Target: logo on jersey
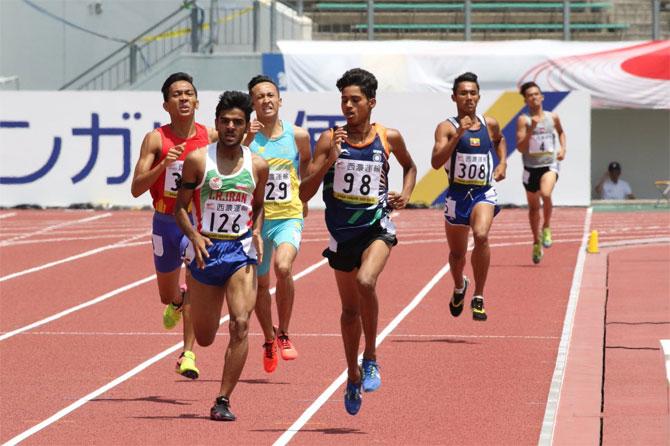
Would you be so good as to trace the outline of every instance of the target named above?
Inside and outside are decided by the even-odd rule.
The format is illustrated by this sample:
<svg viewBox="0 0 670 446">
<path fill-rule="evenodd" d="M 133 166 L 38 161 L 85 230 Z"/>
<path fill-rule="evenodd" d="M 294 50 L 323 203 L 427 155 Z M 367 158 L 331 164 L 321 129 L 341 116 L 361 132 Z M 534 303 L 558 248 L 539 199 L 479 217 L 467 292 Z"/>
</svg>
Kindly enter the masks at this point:
<svg viewBox="0 0 670 446">
<path fill-rule="evenodd" d="M 213 177 L 209 180 L 209 187 L 213 190 L 218 190 L 222 188 L 222 180 L 220 177 L 217 176 Z"/>
<path fill-rule="evenodd" d="M 471 137 L 469 142 L 472 147 L 479 147 L 480 145 L 480 138 Z"/>
</svg>

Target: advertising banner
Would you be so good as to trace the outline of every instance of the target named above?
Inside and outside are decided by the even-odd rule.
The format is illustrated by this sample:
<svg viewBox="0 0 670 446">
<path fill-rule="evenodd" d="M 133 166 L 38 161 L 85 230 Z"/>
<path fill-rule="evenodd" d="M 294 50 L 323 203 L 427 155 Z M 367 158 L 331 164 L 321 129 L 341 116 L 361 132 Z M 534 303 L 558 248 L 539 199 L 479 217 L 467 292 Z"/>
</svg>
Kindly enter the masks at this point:
<svg viewBox="0 0 670 446">
<path fill-rule="evenodd" d="M 149 192 L 135 199 L 130 192 L 133 171 L 145 134 L 170 119 L 162 107 L 162 95 L 152 92 L 19 92 L 0 92 L 0 206 L 34 204 L 42 206 L 68 206 L 75 203 L 92 203 L 97 205 L 134 206 L 150 205 Z M 416 204 L 440 206 L 447 183 L 444 171 L 431 169 L 430 160 L 436 124 L 457 112 L 449 93 L 408 93 L 382 92 L 377 95 L 377 105 L 373 112 L 373 121 L 400 131 L 417 166 L 417 185 L 411 201 Z M 556 205 L 589 205 L 590 198 L 590 97 L 584 92 L 558 92 L 545 94 L 545 108 L 559 113 L 567 136 L 567 156 L 561 167 L 560 178 L 553 197 Z M 498 184 L 501 204 L 525 204 L 525 194 L 521 181 L 522 174 L 521 157 L 514 151 L 516 119 L 525 106 L 521 97 L 517 92 L 482 91 L 479 112 L 496 117 L 508 142 L 509 153 L 507 179 Z M 283 92 L 282 119 L 307 129 L 314 143 L 323 131 L 337 125 L 344 125 L 338 93 Z M 213 127 L 215 109 L 220 92 L 200 91 L 196 121 Z M 390 190 L 401 190 L 402 170 L 394 159 L 391 164 Z M 322 208 L 322 197 L 318 193 L 309 205 Z"/>
</svg>

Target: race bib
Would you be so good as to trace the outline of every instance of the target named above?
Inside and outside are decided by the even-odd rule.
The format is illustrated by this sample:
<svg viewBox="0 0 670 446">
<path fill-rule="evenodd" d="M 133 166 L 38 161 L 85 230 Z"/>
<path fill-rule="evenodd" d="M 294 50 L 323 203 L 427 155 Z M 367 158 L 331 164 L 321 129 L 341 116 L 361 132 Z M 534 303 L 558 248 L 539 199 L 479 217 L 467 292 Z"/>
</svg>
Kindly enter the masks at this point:
<svg viewBox="0 0 670 446">
<path fill-rule="evenodd" d="M 377 203 L 378 199 L 382 167 L 381 163 L 372 161 L 366 161 L 341 159 L 336 162 L 335 169 L 333 189 L 335 198 L 345 201 L 370 204 Z"/>
<path fill-rule="evenodd" d="M 290 202 L 292 199 L 291 178 L 290 171 L 285 169 L 281 170 L 277 169 L 277 170 L 270 169 L 268 176 L 268 180 L 266 184 L 265 193 L 265 200 L 280 203 Z"/>
<path fill-rule="evenodd" d="M 176 160 L 169 164 L 165 170 L 164 193 L 165 197 L 176 197 L 179 188 L 181 184 L 182 171 L 183 167 L 183 160 Z"/>
<path fill-rule="evenodd" d="M 454 183 L 483 186 L 489 184 L 489 154 L 473 154 L 457 153 L 455 165 L 454 179 Z"/>
<path fill-rule="evenodd" d="M 534 155 L 539 154 L 554 153 L 554 133 L 539 133 L 537 134 L 533 134 L 530 140 L 529 145 L 529 153 Z"/>
<path fill-rule="evenodd" d="M 244 234 L 248 231 L 251 213 L 251 205 L 244 203 L 208 199 L 205 203 L 202 212 L 202 232 L 211 237 L 221 239 L 229 239 L 236 238 Z"/>
</svg>

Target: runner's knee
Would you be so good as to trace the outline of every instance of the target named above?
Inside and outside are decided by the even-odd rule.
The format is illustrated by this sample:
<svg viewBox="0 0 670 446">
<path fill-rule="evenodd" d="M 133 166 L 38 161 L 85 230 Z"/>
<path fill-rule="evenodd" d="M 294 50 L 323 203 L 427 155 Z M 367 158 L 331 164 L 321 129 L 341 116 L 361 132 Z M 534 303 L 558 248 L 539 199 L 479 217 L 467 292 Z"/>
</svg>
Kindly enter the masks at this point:
<svg viewBox="0 0 670 446">
<path fill-rule="evenodd" d="M 341 322 L 346 325 L 348 325 L 355 322 L 359 319 L 360 315 L 358 308 L 354 307 L 343 307 L 341 315 Z"/>
<path fill-rule="evenodd" d="M 249 323 L 247 316 L 239 316 L 235 317 L 231 316 L 229 323 L 229 329 L 231 340 L 236 340 L 238 341 L 245 338 L 247 336 Z"/>
<path fill-rule="evenodd" d="M 482 246 L 488 244 L 488 232 L 475 229 L 473 229 L 473 237 L 475 246 Z"/>
</svg>

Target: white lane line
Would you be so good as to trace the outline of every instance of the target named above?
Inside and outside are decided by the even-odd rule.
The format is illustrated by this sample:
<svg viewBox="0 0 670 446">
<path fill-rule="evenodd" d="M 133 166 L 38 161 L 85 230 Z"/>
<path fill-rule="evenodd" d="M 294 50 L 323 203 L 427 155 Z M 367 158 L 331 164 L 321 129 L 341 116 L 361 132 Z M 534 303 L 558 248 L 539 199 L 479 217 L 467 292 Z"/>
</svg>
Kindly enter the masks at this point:
<svg viewBox="0 0 670 446">
<path fill-rule="evenodd" d="M 2 214 L 0 215 L 0 219 L 3 219 L 11 217 L 16 215 L 16 213 L 12 212 L 10 213 Z"/>
<path fill-rule="evenodd" d="M 150 366 L 183 347 L 183 341 L 178 343 L 145 361 L 129 371 L 103 386 L 84 396 L 68 406 L 62 409 L 43 421 L 9 440 L 2 446 L 15 445 L 24 440 L 57 421 L 82 406 L 88 402 L 136 375 Z M 226 315 L 220 322 L 221 323 L 230 316 Z"/>
<path fill-rule="evenodd" d="M 128 290 L 153 280 L 157 277 L 154 273 L 153 275 L 144 278 L 119 288 L 83 303 L 28 325 L 6 333 L 0 336 L 0 342 L 18 334 L 48 323 L 80 310 L 96 304 L 115 296 Z"/>
<path fill-rule="evenodd" d="M 579 297 L 586 256 L 586 248 L 589 236 L 593 208 L 589 207 L 585 215 L 582 240 L 579 249 L 572 281 L 561 337 L 558 348 L 556 363 L 552 378 L 538 445 L 543 446 L 552 446 L 555 428 L 556 415 L 565 374 L 565 368 L 569 351 L 570 342 L 574 324 L 574 320 Z"/>
<path fill-rule="evenodd" d="M 282 446 L 287 444 L 293 437 L 334 393 L 347 379 L 347 370 L 345 369 L 328 387 L 279 438 L 272 444 L 275 446 Z M 398 325 L 423 299 L 428 293 L 449 270 L 449 265 L 447 264 L 442 267 L 424 287 L 412 300 L 385 328 L 376 338 L 376 345 L 379 346 L 383 341 Z M 362 352 L 358 359 L 362 359 Z"/>
<path fill-rule="evenodd" d="M 150 366 L 183 347 L 183 340 L 149 359 L 105 385 L 88 394 L 36 425 L 7 441 L 3 446 L 15 445 L 33 435 L 69 414 L 93 399 L 101 395 L 139 373 Z M 293 276 L 294 281 L 299 279 L 312 272 L 325 264 L 328 259 L 323 259 Z M 220 319 L 219 324 L 220 325 L 229 320 L 229 315 L 225 315 Z M 276 288 L 270 290 L 271 295 L 275 293 Z"/>
<path fill-rule="evenodd" d="M 23 239 L 35 236 L 43 233 L 48 232 L 54 229 L 72 225 L 84 223 L 97 220 L 108 217 L 112 215 L 111 213 L 104 213 L 106 214 L 97 215 L 73 221 L 68 221 L 49 226 L 37 231 L 10 238 L 11 239 L 4 240 L 0 242 L 0 246 L 5 246 L 9 244 L 14 241 Z"/>
<path fill-rule="evenodd" d="M 111 249 L 121 248 L 133 245 L 127 243 L 149 235 L 152 233 L 148 231 L 132 237 L 107 245 L 59 260 L 51 262 L 38 266 L 0 277 L 0 283 L 8 280 L 55 266 L 86 257 Z"/>
<path fill-rule="evenodd" d="M 82 241 L 93 240 L 114 239 L 118 238 L 122 234 L 117 233 L 115 234 L 99 235 L 85 236 L 69 237 L 65 237 L 42 239 L 38 239 L 22 240 L 9 243 L 7 246 L 13 246 L 34 244 L 38 244 L 42 245 L 48 243 Z"/>
</svg>

